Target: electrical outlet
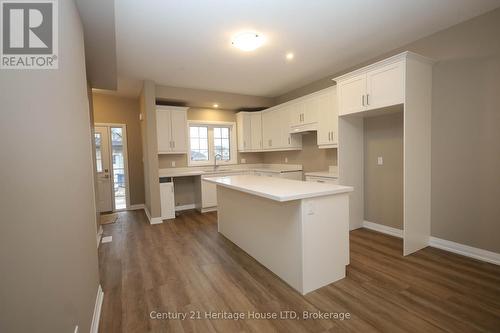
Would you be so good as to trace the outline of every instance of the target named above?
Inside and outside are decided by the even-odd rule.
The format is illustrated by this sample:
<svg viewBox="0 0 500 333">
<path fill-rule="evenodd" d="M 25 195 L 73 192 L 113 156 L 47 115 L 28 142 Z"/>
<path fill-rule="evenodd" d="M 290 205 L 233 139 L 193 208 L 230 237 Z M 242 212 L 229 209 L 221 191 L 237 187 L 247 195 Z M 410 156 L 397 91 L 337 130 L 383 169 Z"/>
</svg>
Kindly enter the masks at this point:
<svg viewBox="0 0 500 333">
<path fill-rule="evenodd" d="M 285 163 L 288 163 L 288 159 L 289 158 L 285 157 Z"/>
<path fill-rule="evenodd" d="M 307 215 L 314 215 L 315 213 L 315 206 L 314 201 L 313 203 L 312 201 L 307 203 Z"/>
<path fill-rule="evenodd" d="M 241 164 L 245 164 L 246 163 L 246 159 L 245 158 L 241 158 Z"/>
<path fill-rule="evenodd" d="M 176 162 L 174 161 L 172 161 L 171 164 L 172 167 L 175 167 L 176 166 Z"/>
<path fill-rule="evenodd" d="M 379 156 L 377 159 L 377 165 L 383 165 L 383 157 Z"/>
</svg>

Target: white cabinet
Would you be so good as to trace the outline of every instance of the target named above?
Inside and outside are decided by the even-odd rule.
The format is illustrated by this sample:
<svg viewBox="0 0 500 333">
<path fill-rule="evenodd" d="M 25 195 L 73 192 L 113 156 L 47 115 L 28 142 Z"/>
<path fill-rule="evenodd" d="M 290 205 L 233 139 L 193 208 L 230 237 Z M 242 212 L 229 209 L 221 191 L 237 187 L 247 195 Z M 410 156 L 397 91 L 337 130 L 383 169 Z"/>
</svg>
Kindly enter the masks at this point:
<svg viewBox="0 0 500 333">
<path fill-rule="evenodd" d="M 318 116 L 319 118 L 317 136 L 317 143 L 320 148 L 333 148 L 337 146 L 338 142 L 338 116 L 336 98 L 336 86 L 321 91 L 317 96 L 319 112 Z"/>
<path fill-rule="evenodd" d="M 281 137 L 281 118 L 282 112 L 276 108 L 271 108 L 262 112 L 262 126 L 263 148 L 268 150 L 273 149 L 278 149 L 282 147 L 282 140 L 285 141 Z"/>
<path fill-rule="evenodd" d="M 251 126 L 251 113 L 247 112 L 240 112 L 236 114 L 237 122 L 237 129 L 238 151 L 248 151 L 252 149 L 252 138 L 251 133 L 252 135 Z"/>
<path fill-rule="evenodd" d="M 259 150 L 263 148 L 262 135 L 262 113 L 260 112 L 252 112 L 250 116 L 251 128 L 251 146 L 252 150 Z"/>
<path fill-rule="evenodd" d="M 343 115 L 365 111 L 400 104 L 404 102 L 404 91 L 405 61 L 399 61 L 391 63 L 379 65 L 354 74 L 341 77 L 336 79 L 338 83 L 338 107 L 339 115 Z"/>
<path fill-rule="evenodd" d="M 216 184 L 207 182 L 202 180 L 201 183 L 201 204 L 202 212 L 205 212 L 215 208 L 217 205 L 217 197 Z M 202 179 L 204 178 L 203 176 Z"/>
<path fill-rule="evenodd" d="M 170 219 L 175 218 L 175 209 L 174 190 L 174 186 L 172 181 L 168 182 L 160 182 L 160 189 L 161 211 L 161 219 Z"/>
<path fill-rule="evenodd" d="M 404 91 L 405 87 L 404 76 L 404 62 L 401 61 L 396 63 L 391 64 L 372 70 L 367 73 L 367 91 L 365 103 L 366 103 L 367 109 L 374 109 L 404 103 Z"/>
<path fill-rule="evenodd" d="M 261 112 L 240 112 L 236 114 L 237 118 L 238 146 L 238 150 L 242 152 L 246 152 L 262 150 L 262 117 Z"/>
<path fill-rule="evenodd" d="M 157 106 L 156 121 L 158 152 L 160 154 L 174 154 L 187 153 L 187 108 L 183 107 Z"/>
<path fill-rule="evenodd" d="M 304 97 L 290 103 L 291 114 L 292 116 L 291 120 L 290 127 L 298 127 L 313 124 L 318 122 L 319 105 L 318 100 L 314 94 L 313 95 Z"/>
<path fill-rule="evenodd" d="M 279 108 L 276 112 L 280 113 L 279 117 L 280 121 L 279 124 L 280 128 L 281 146 L 282 148 L 291 149 L 302 149 L 302 135 L 298 134 L 290 134 L 290 130 L 292 118 L 291 108 L 288 104 L 283 107 Z"/>
</svg>

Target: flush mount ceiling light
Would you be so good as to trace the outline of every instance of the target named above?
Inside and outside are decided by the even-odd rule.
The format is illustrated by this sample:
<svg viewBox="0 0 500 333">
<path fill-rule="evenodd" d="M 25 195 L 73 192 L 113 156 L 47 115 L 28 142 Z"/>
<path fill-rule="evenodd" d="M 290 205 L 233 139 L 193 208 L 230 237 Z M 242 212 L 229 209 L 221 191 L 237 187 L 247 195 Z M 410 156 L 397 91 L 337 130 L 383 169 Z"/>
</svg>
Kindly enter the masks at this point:
<svg viewBox="0 0 500 333">
<path fill-rule="evenodd" d="M 286 54 L 286 59 L 289 60 L 289 61 L 294 59 L 294 53 L 290 52 Z"/>
<path fill-rule="evenodd" d="M 216 102 L 214 105 L 213 103 L 213 108 L 218 108 L 219 106 Z"/>
<path fill-rule="evenodd" d="M 265 41 L 265 37 L 261 34 L 254 31 L 245 31 L 236 34 L 232 39 L 231 43 L 235 47 L 241 50 L 246 52 L 255 50 L 263 45 Z"/>
</svg>

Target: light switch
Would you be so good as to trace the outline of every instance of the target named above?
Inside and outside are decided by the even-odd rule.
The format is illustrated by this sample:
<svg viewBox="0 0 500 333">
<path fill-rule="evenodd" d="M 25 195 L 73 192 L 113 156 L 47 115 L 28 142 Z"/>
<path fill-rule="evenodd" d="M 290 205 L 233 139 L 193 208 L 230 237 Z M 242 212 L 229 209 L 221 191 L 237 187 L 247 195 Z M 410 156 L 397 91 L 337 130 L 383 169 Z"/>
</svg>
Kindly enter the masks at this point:
<svg viewBox="0 0 500 333">
<path fill-rule="evenodd" d="M 383 165 L 383 157 L 379 156 L 377 159 L 377 165 Z"/>
</svg>

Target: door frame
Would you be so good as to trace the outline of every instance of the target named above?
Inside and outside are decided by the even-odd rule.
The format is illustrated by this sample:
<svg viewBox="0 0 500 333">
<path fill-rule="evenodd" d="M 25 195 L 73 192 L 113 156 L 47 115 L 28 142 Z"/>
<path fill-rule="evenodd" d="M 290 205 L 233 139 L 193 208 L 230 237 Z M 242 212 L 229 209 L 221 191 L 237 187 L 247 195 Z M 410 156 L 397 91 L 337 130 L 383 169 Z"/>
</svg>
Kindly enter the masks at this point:
<svg viewBox="0 0 500 333">
<path fill-rule="evenodd" d="M 113 212 L 122 211 L 127 211 L 130 207 L 130 191 L 129 176 L 128 153 L 128 148 L 126 124 L 118 123 L 94 123 L 94 127 L 106 127 L 108 132 L 109 142 L 108 141 L 109 146 L 108 149 L 110 156 L 110 163 L 111 183 L 112 189 L 111 193 L 112 197 L 112 204 Z M 123 141 L 124 157 L 124 161 L 125 181 L 126 187 L 125 191 L 126 199 L 126 208 L 117 210 L 115 206 L 114 181 L 114 175 L 112 155 L 112 146 L 111 131 L 111 127 L 118 127 L 122 128 Z"/>
</svg>

